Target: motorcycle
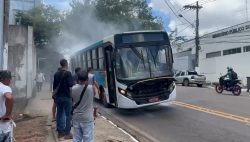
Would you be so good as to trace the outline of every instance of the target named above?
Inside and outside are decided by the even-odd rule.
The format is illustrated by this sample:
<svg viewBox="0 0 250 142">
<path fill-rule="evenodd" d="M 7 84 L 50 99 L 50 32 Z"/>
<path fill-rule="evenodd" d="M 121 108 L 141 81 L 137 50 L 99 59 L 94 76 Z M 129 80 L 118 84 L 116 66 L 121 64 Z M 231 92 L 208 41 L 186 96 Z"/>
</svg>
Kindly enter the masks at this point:
<svg viewBox="0 0 250 142">
<path fill-rule="evenodd" d="M 236 80 L 231 83 L 227 80 L 225 80 L 225 76 L 221 76 L 219 79 L 219 84 L 216 84 L 215 89 L 217 93 L 221 94 L 224 90 L 229 91 L 230 91 L 234 94 L 232 95 L 239 96 L 241 93 L 241 89 L 242 89 L 241 85 L 241 81 L 240 80 Z"/>
</svg>

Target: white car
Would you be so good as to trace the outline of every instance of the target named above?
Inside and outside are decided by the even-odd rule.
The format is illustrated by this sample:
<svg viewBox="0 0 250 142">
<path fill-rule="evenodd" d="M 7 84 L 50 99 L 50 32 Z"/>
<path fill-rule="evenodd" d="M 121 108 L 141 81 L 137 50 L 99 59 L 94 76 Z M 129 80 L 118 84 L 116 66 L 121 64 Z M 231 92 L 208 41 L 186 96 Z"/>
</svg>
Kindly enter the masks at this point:
<svg viewBox="0 0 250 142">
<path fill-rule="evenodd" d="M 195 71 L 180 71 L 176 73 L 175 76 L 176 84 L 182 84 L 184 86 L 189 86 L 191 84 L 195 84 L 199 87 L 202 87 L 206 82 L 206 77 L 203 75 L 197 75 L 199 74 Z"/>
</svg>

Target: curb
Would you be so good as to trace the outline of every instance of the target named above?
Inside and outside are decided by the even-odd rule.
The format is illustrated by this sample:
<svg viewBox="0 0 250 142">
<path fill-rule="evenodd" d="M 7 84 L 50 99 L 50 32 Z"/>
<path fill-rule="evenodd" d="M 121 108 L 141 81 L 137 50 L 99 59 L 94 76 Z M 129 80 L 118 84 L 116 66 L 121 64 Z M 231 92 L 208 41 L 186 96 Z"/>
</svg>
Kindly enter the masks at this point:
<svg viewBox="0 0 250 142">
<path fill-rule="evenodd" d="M 109 113 L 102 108 L 103 107 L 99 105 L 101 104 L 97 104 L 101 107 L 98 107 L 99 111 L 99 113 L 100 113 L 115 124 L 119 127 L 123 129 L 140 142 L 161 142 L 155 138 L 151 136 L 147 133 L 142 130 L 140 130 L 134 126 L 115 116 L 110 113 Z"/>
<path fill-rule="evenodd" d="M 52 136 L 54 141 L 56 142 L 60 142 L 59 141 L 57 137 L 56 130 L 55 132 L 55 127 L 54 123 L 53 123 L 51 118 L 48 117 L 47 121 L 47 125 L 49 133 L 51 133 L 51 137 Z M 47 140 L 47 142 L 51 142 L 49 141 Z"/>
<path fill-rule="evenodd" d="M 52 122 L 52 119 L 48 119 L 48 124 L 49 122 L 51 124 L 50 128 L 54 139 L 56 141 L 54 142 L 59 142 L 60 141 L 57 136 L 57 134 L 55 130 L 56 126 L 54 122 Z"/>
<path fill-rule="evenodd" d="M 57 136 L 55 129 L 54 131 L 55 127 L 54 129 L 52 125 L 51 127 L 52 133 L 55 140 L 55 142 L 59 142 L 59 140 Z"/>
</svg>

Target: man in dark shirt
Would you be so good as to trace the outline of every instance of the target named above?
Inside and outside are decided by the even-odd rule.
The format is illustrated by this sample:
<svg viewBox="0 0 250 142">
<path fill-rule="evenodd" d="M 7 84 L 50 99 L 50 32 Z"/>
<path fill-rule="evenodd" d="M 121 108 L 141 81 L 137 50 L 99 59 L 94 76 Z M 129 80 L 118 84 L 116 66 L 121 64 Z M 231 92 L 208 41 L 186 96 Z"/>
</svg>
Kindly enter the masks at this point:
<svg viewBox="0 0 250 142">
<path fill-rule="evenodd" d="M 75 75 L 74 73 L 73 78 L 74 84 L 78 84 L 78 73 L 82 72 L 81 71 L 81 69 L 82 68 L 79 67 L 75 68 Z"/>
<path fill-rule="evenodd" d="M 57 90 L 56 93 L 54 101 L 55 101 L 57 109 L 56 123 L 57 123 L 58 138 L 60 139 L 64 137 L 64 139 L 70 139 L 72 138 L 72 134 L 70 133 L 71 127 L 71 119 L 72 119 L 71 115 L 72 103 L 71 92 L 71 88 L 73 85 L 73 79 L 71 73 L 72 72 L 67 71 L 68 69 L 68 64 L 67 60 L 63 59 L 60 61 L 61 69 L 62 70 L 58 70 L 55 74 L 54 77 L 53 87 L 53 91 Z"/>
</svg>

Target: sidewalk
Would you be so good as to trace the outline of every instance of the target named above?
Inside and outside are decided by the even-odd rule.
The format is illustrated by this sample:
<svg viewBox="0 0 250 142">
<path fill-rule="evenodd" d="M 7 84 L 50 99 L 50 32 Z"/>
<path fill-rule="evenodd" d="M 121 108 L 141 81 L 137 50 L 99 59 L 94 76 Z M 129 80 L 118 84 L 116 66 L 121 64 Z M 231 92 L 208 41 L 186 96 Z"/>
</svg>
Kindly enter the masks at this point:
<svg viewBox="0 0 250 142">
<path fill-rule="evenodd" d="M 49 131 L 47 124 L 48 118 L 48 116 L 52 114 L 51 113 L 52 103 L 51 94 L 47 88 L 50 87 L 46 84 L 45 84 L 42 91 L 38 93 L 37 94 L 36 96 L 29 101 L 24 111 L 24 115 L 21 115 L 22 119 L 16 120 L 17 127 L 14 130 L 14 136 L 17 142 L 45 142 L 47 138 L 50 142 L 54 141 L 53 135 Z"/>
<path fill-rule="evenodd" d="M 37 96 L 30 100 L 24 112 L 25 112 L 22 120 L 18 121 L 16 121 L 17 123 L 17 127 L 14 131 L 15 137 L 17 142 L 56 142 L 58 141 L 57 136 L 57 134 L 55 130 L 55 123 L 51 123 L 51 110 L 53 102 L 51 98 L 51 93 L 48 89 L 49 85 L 45 85 L 43 88 L 42 92 L 38 93 L 37 92 Z M 137 141 L 135 140 L 128 134 L 104 118 L 104 117 L 100 116 L 95 120 L 95 132 L 94 130 L 95 135 L 94 136 L 95 142 L 133 142 Z M 64 142 L 70 142 L 73 140 L 69 140 L 67 141 L 61 141 Z"/>
<path fill-rule="evenodd" d="M 101 116 L 99 116 L 95 121 L 94 139 L 94 142 L 137 142 L 137 140 L 136 140 L 124 131 L 116 126 L 116 125 L 109 121 L 105 118 Z M 72 142 L 72 140 L 59 140 L 57 137 L 57 135 L 55 129 L 55 124 L 53 124 L 52 129 L 53 129 L 53 133 L 56 139 L 56 142 Z"/>
</svg>

